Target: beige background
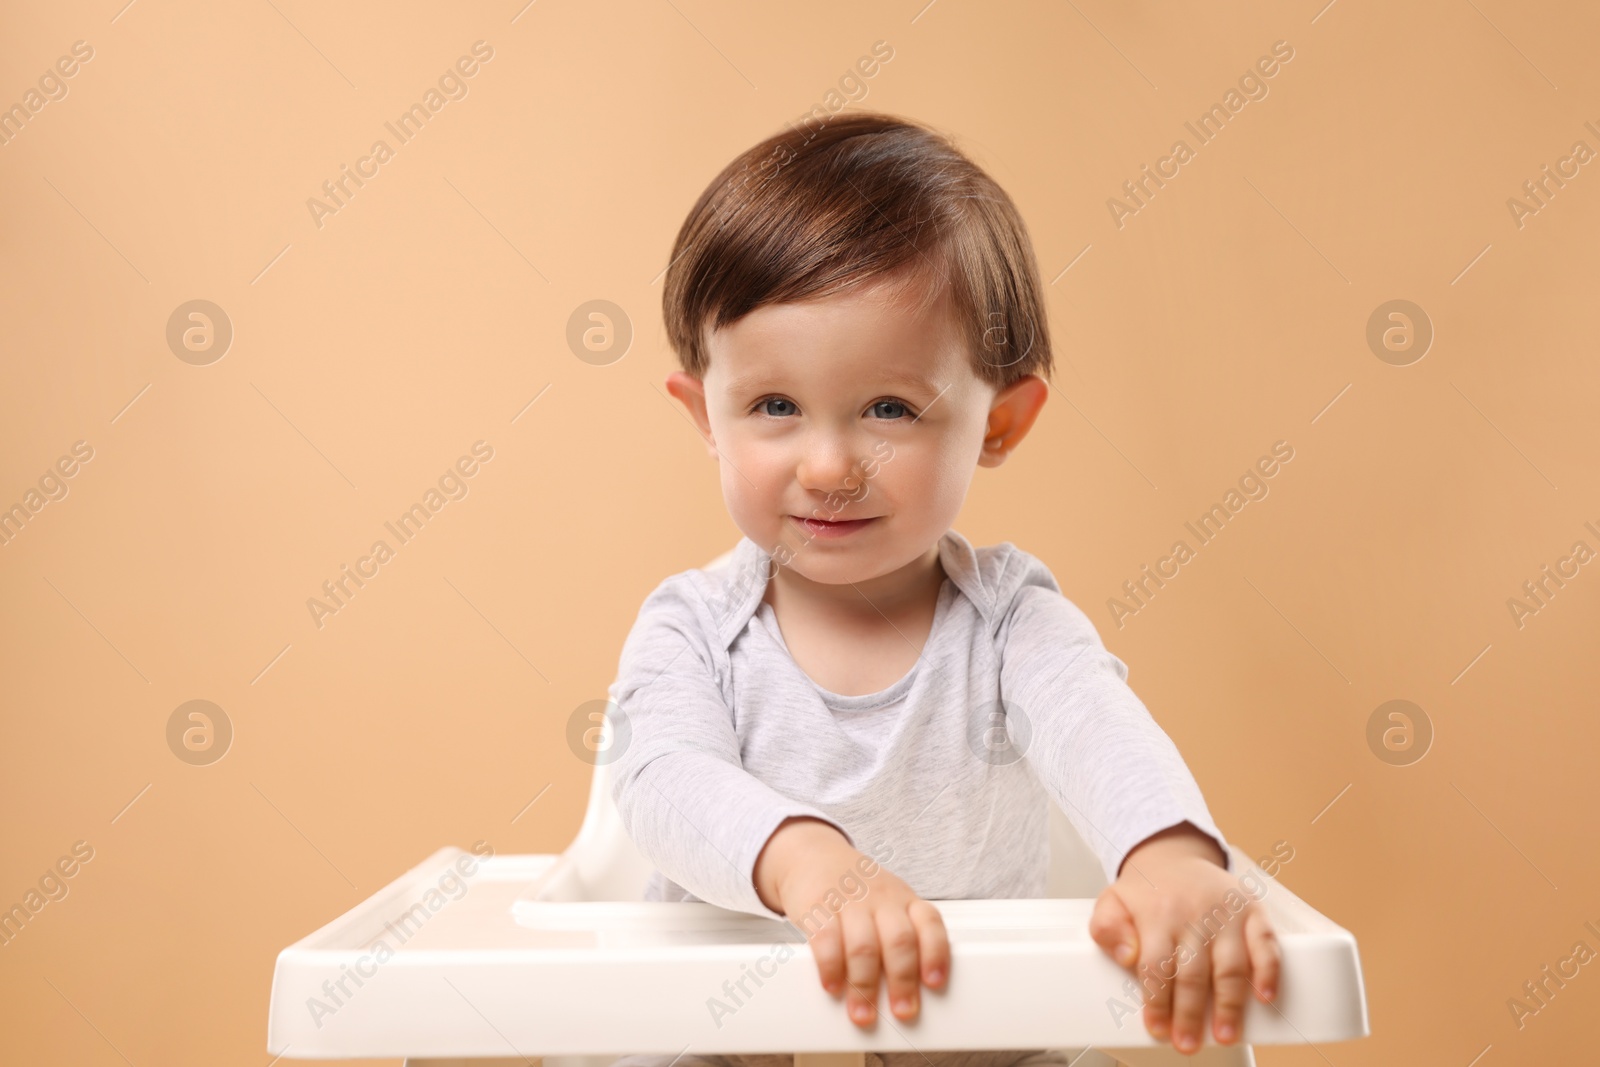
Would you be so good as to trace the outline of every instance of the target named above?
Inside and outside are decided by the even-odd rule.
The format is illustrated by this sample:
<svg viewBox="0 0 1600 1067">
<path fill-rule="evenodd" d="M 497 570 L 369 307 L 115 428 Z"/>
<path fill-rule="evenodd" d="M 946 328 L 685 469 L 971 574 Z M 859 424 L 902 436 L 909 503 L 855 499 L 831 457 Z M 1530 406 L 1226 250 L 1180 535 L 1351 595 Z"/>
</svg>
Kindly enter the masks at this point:
<svg viewBox="0 0 1600 1067">
<path fill-rule="evenodd" d="M 604 693 L 639 602 L 664 576 L 705 561 L 737 539 L 695 431 L 667 396 L 659 278 L 682 215 L 733 155 L 819 104 L 876 40 L 895 50 L 857 100 L 947 129 L 1018 201 L 1049 287 L 1060 372 L 1034 435 L 1004 468 L 980 472 L 958 528 L 977 544 L 1011 540 L 1043 558 L 1131 669 L 1130 681 L 1187 757 L 1224 832 L 1254 856 L 1292 844 L 1282 880 L 1359 937 L 1374 1035 L 1358 1043 L 1259 1051 L 1268 1065 L 1577 1062 L 1600 1006 L 1600 966 L 1589 966 L 1519 1030 L 1505 1003 L 1600 921 L 1595 705 L 1600 566 L 1589 564 L 1519 629 L 1506 601 L 1600 525 L 1594 320 L 1600 165 L 1589 164 L 1519 229 L 1505 202 L 1600 124 L 1595 9 L 1579 2 L 1248 3 L 1218 13 L 1122 2 L 745 5 L 673 2 L 333 6 L 290 0 L 8 5 L 0 38 L 0 105 L 19 101 L 79 39 L 95 54 L 1 151 L 0 506 L 15 504 L 80 439 L 95 454 L 1 552 L 4 837 L 0 906 L 10 907 L 80 839 L 95 855 L 0 954 L 0 1059 L 8 1063 L 261 1064 L 273 957 L 443 844 L 559 852 L 578 829 L 589 771 L 563 740 L 572 711 Z M 1296 449 L 1270 488 L 1120 630 L 1105 605 L 1279 439 Z M 495 449 L 468 487 L 319 630 L 305 605 L 479 439 Z M 1281 39 L 1295 58 L 1121 230 L 1105 204 Z M 494 58 L 338 212 L 315 225 L 306 204 L 479 39 Z M 1418 303 L 1437 331 L 1426 357 L 1403 368 L 1380 361 L 1365 341 L 1368 316 L 1392 298 Z M 225 357 L 204 367 L 179 360 L 164 340 L 169 316 L 194 298 L 218 303 L 235 329 Z M 193 698 L 224 708 L 236 735 L 221 762 L 192 767 L 167 748 L 168 717 Z M 1367 719 L 1391 698 L 1419 704 L 1436 733 L 1425 759 L 1393 767 L 1368 749 Z M 636 331 L 626 357 L 602 366 L 577 359 L 564 337 L 575 308 L 614 300 Z"/>
</svg>

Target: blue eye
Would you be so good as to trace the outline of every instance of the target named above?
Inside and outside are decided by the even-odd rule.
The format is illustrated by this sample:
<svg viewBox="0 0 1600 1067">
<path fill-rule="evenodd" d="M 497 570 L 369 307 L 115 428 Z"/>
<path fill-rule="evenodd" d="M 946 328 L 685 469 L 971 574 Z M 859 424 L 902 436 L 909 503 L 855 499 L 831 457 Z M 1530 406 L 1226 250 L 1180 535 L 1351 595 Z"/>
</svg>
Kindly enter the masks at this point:
<svg viewBox="0 0 1600 1067">
<path fill-rule="evenodd" d="M 793 403 L 781 397 L 766 397 L 759 401 L 753 406 L 753 410 L 769 417 L 782 417 L 780 416 L 773 416 L 769 411 L 765 410 L 766 405 L 775 403 L 780 404 L 788 404 L 792 409 Z"/>
<path fill-rule="evenodd" d="M 793 414 L 797 409 L 791 400 L 778 396 L 769 396 L 757 401 L 750 409 L 752 414 L 757 414 L 770 418 L 783 418 Z M 883 399 L 874 402 L 869 408 L 880 418 L 890 421 L 902 419 L 911 413 L 910 407 L 902 401 L 894 399 Z M 787 409 L 774 413 L 768 405 L 787 405 Z M 881 410 L 886 407 L 890 409 L 890 413 L 886 414 Z"/>
<path fill-rule="evenodd" d="M 901 401 L 890 399 L 875 401 L 873 408 L 880 408 L 886 406 L 893 408 L 898 408 L 903 412 L 909 412 L 908 406 Z M 891 420 L 901 417 L 897 415 L 885 416 Z"/>
</svg>

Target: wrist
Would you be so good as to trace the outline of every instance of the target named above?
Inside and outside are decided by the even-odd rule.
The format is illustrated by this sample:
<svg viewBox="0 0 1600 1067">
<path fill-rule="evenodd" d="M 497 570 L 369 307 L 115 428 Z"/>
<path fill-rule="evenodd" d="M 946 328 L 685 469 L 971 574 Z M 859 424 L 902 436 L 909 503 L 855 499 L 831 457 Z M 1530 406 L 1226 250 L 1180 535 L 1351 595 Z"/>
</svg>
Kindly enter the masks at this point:
<svg viewBox="0 0 1600 1067">
<path fill-rule="evenodd" d="M 758 855 L 753 872 L 754 888 L 763 905 L 780 914 L 786 914 L 782 902 L 782 888 L 798 859 L 831 847 L 851 848 L 847 838 L 831 824 L 812 816 L 792 816 L 785 819 L 772 833 Z"/>
<path fill-rule="evenodd" d="M 1123 862 L 1124 870 L 1128 863 L 1137 857 L 1145 860 L 1175 858 L 1189 856 L 1200 858 L 1226 869 L 1227 857 L 1215 839 L 1189 822 L 1185 821 L 1157 832 L 1144 839 L 1128 851 Z"/>
</svg>

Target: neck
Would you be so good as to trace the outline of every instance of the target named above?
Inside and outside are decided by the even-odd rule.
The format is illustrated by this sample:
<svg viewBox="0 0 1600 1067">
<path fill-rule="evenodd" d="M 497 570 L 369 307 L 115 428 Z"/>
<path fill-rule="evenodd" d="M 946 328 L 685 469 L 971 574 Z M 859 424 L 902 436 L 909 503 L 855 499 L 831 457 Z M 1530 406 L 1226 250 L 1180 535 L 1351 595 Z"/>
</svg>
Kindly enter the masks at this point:
<svg viewBox="0 0 1600 1067">
<path fill-rule="evenodd" d="M 777 608 L 782 604 L 800 604 L 817 610 L 847 614 L 896 615 L 919 608 L 936 599 L 946 576 L 936 543 L 912 561 L 888 573 L 860 581 L 835 584 L 814 581 L 798 573 L 790 566 L 781 566 L 767 586 L 763 600 Z"/>
</svg>

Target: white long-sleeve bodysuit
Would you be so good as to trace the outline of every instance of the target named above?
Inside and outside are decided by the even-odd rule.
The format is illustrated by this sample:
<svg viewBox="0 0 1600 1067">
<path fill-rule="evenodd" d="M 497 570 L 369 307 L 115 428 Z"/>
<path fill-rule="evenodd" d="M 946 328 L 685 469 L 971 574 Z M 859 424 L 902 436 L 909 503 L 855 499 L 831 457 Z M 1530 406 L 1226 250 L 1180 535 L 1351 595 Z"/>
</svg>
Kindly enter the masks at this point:
<svg viewBox="0 0 1600 1067">
<path fill-rule="evenodd" d="M 743 537 L 721 567 L 683 571 L 664 579 L 644 601 L 623 647 L 610 696 L 619 720 L 612 795 L 635 846 L 656 866 L 644 893 L 647 900 L 699 900 L 775 919 L 785 918 L 762 904 L 752 882 L 754 862 L 770 835 L 789 816 L 823 818 L 927 900 L 1045 896 L 1049 858 L 1047 793 L 1059 805 L 1114 881 L 1127 851 L 1158 831 L 1187 820 L 1228 848 L 1178 750 L 1126 683 L 1127 666 L 1104 647 L 1088 617 L 1064 596 L 1047 566 L 1009 541 L 977 549 L 952 528 L 938 542 L 944 574 L 931 631 L 919 658 L 904 677 L 875 694 L 840 695 L 820 687 L 793 661 L 763 591 L 776 566 L 755 542 Z M 627 1067 L 655 1061 L 629 1057 Z"/>
</svg>

